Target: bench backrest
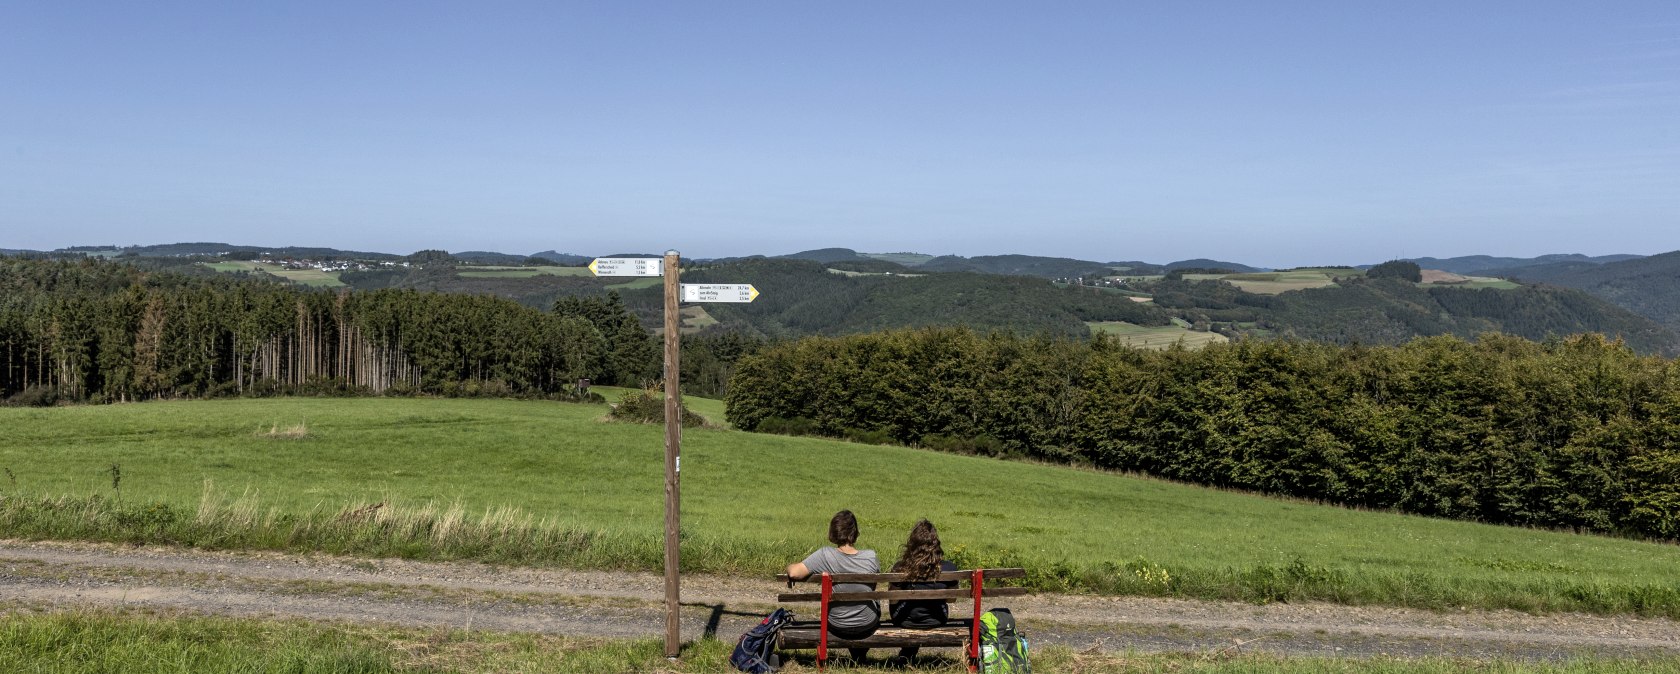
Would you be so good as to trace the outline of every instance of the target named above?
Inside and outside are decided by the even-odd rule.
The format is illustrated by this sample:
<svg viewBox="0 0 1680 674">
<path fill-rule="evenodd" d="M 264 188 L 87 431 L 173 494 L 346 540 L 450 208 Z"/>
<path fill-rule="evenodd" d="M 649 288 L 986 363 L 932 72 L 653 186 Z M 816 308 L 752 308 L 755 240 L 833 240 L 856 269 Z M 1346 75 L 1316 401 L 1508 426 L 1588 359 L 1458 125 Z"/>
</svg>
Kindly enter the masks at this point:
<svg viewBox="0 0 1680 674">
<path fill-rule="evenodd" d="M 968 599 L 973 601 L 972 620 L 967 622 L 968 635 L 967 648 L 971 672 L 981 656 L 980 638 L 981 634 L 982 603 L 986 597 L 1026 595 L 1030 590 L 1022 587 L 985 587 L 987 582 L 996 579 L 1023 578 L 1027 575 L 1022 568 L 1000 568 L 942 572 L 933 578 L 912 580 L 904 573 L 838 574 L 815 574 L 805 580 L 819 581 L 822 591 L 811 593 L 781 593 L 777 600 L 784 602 L 820 601 L 817 652 L 818 667 L 820 672 L 827 659 L 829 631 L 828 614 L 831 604 L 836 601 L 890 600 L 942 600 Z M 883 590 L 838 592 L 833 589 L 835 583 L 905 583 L 931 581 L 968 581 L 969 588 L 918 590 Z M 785 583 L 789 579 L 785 573 L 776 577 Z"/>
<path fill-rule="evenodd" d="M 828 597 L 830 601 L 970 599 L 976 596 L 974 581 L 979 578 L 983 586 L 993 580 L 1026 578 L 1023 568 L 996 568 L 942 572 L 932 578 L 912 580 L 904 573 L 827 574 L 830 583 L 902 583 L 948 581 L 967 581 L 970 587 L 964 588 L 914 590 L 902 589 L 881 589 L 869 591 L 830 591 Z M 823 592 L 779 593 L 777 601 L 786 602 L 821 601 L 825 598 Z M 980 588 L 980 592 L 988 596 L 1016 596 L 1028 594 L 1027 588 L 991 586 Z M 814 574 L 805 581 L 820 582 L 823 574 Z M 777 579 L 785 583 L 789 577 L 785 574 L 778 574 Z"/>
</svg>

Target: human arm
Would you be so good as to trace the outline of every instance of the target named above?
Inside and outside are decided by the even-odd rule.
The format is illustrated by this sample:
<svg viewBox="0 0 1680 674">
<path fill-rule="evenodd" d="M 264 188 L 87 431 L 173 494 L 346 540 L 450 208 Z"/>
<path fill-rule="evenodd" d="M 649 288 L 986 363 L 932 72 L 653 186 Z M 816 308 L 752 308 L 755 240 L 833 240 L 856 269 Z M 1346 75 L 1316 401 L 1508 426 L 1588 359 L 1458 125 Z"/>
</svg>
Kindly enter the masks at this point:
<svg viewBox="0 0 1680 674">
<path fill-rule="evenodd" d="M 804 562 L 797 562 L 790 564 L 787 568 L 787 574 L 790 581 L 802 581 L 810 577 L 811 572 Z"/>
</svg>

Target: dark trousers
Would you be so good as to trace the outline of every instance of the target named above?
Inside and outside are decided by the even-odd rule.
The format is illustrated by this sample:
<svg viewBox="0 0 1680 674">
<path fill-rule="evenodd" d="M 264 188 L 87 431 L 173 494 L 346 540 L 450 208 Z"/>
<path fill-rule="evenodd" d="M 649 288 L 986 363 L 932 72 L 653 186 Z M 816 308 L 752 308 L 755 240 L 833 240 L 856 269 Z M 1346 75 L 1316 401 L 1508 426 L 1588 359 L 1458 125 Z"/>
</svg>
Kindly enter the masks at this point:
<svg viewBox="0 0 1680 674">
<path fill-rule="evenodd" d="M 851 640 L 864 639 L 874 634 L 878 627 L 878 623 L 860 628 L 843 628 L 830 623 L 828 631 L 831 636 L 841 639 Z M 869 648 L 847 648 L 853 660 L 860 661 L 866 659 Z"/>
</svg>

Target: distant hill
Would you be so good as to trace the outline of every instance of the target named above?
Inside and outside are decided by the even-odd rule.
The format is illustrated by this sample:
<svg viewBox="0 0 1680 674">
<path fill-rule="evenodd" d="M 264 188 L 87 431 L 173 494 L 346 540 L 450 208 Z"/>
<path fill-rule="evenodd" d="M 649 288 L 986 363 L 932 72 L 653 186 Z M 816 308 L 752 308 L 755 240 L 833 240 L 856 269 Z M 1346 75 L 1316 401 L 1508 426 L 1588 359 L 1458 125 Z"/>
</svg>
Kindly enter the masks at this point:
<svg viewBox="0 0 1680 674">
<path fill-rule="evenodd" d="M 1622 338 L 1642 353 L 1674 354 L 1680 350 L 1680 335 L 1656 322 L 1578 290 L 1545 286 L 1526 286 L 1509 289 L 1488 289 L 1416 284 L 1399 279 L 1371 279 L 1350 275 L 1329 286 L 1267 295 L 1251 294 L 1223 281 L 1166 279 L 1133 287 L 1152 293 L 1155 304 L 1183 319 L 1234 336 L 1285 336 L 1336 343 L 1397 344 L 1415 337 L 1450 334 L 1469 338 L 1484 332 L 1502 332 L 1536 340 L 1586 332 L 1599 332 Z"/>
<path fill-rule="evenodd" d="M 910 273 L 920 273 L 909 267 L 887 260 L 871 258 L 865 258 L 858 260 L 843 261 L 824 263 L 828 269 L 863 273 L 893 273 L 897 274 Z"/>
<path fill-rule="evenodd" d="M 1110 274 L 1130 276 L 1147 276 L 1164 274 L 1167 270 L 1163 265 L 1139 261 L 1119 261 L 1106 263 L 1110 270 Z"/>
<path fill-rule="evenodd" d="M 1578 262 L 1565 262 L 1500 272 L 1524 282 L 1536 282 L 1577 289 L 1653 320 L 1673 330 L 1680 331 L 1680 250 L 1663 254 L 1595 265 L 1585 266 Z"/>
<path fill-rule="evenodd" d="M 529 256 L 548 260 L 563 266 L 579 266 L 586 265 L 594 259 L 593 257 L 568 253 L 561 253 L 551 250 L 535 253 Z"/>
<path fill-rule="evenodd" d="M 799 252 L 775 257 L 782 259 L 806 260 L 824 263 L 833 262 L 848 262 L 872 259 L 859 254 L 854 250 L 846 248 L 825 248 Z"/>
<path fill-rule="evenodd" d="M 1463 256 L 1443 259 L 1434 257 L 1406 258 L 1423 268 L 1440 270 L 1464 275 L 1487 276 L 1497 275 L 1489 270 L 1507 270 L 1560 263 L 1578 263 L 1595 265 L 1628 260 L 1643 257 L 1638 255 L 1616 254 L 1592 257 L 1581 254 L 1549 254 L 1531 258 L 1499 257 L 1485 255 Z M 1361 265 L 1362 269 L 1373 265 Z"/>
<path fill-rule="evenodd" d="M 1189 269 L 1226 269 L 1240 273 L 1251 273 L 1265 270 L 1238 263 L 1199 258 L 1169 263 L 1164 266 L 1166 270 Z"/>
<path fill-rule="evenodd" d="M 859 253 L 860 255 L 874 259 L 891 262 L 909 267 L 916 267 L 936 257 L 928 254 L 912 252 L 891 252 L 887 253 Z"/>
<path fill-rule="evenodd" d="M 759 257 L 704 261 L 683 274 L 685 282 L 754 283 L 762 293 L 754 303 L 707 305 L 718 330 L 739 330 L 774 337 L 846 333 L 891 328 L 949 325 L 1031 334 L 1086 335 L 1092 322 L 1123 322 L 1146 327 L 1176 323 L 1237 338 L 1284 336 L 1345 343 L 1391 344 L 1419 336 L 1500 331 L 1535 339 L 1593 331 L 1619 336 L 1645 353 L 1675 353 L 1680 319 L 1680 252 L 1599 264 L 1569 256 L 1531 269 L 1556 285 L 1495 290 L 1466 287 L 1421 286 L 1397 280 L 1331 275 L 1311 289 L 1279 287 L 1260 295 L 1254 279 L 1160 278 L 1166 267 L 1140 262 L 1106 262 L 1022 255 L 932 258 L 912 268 L 884 258 L 914 261 L 916 254 L 865 255 L 844 247 L 807 251 L 780 258 Z M 496 295 L 545 309 L 559 296 L 599 295 L 614 289 L 651 326 L 660 312 L 660 290 L 639 281 L 574 275 L 463 277 L 452 266 L 343 271 L 339 280 L 357 289 L 396 288 Z M 189 257 L 239 250 L 317 259 L 349 255 L 371 260 L 398 256 L 320 248 L 268 248 L 202 243 L 123 248 L 131 265 L 193 273 L 217 273 Z M 1158 277 L 1128 280 L 1123 287 L 1057 287 L 1050 278 L 1110 275 Z M 1176 268 L 1254 269 L 1237 263 L 1197 258 L 1173 263 Z M 470 250 L 458 255 L 470 260 L 516 263 L 519 256 Z M 591 257 L 546 251 L 535 255 L 561 264 L 584 265 Z M 615 257 L 658 257 L 644 253 L 609 255 Z M 110 254 L 110 247 L 89 247 L 87 251 Z"/>
<path fill-rule="evenodd" d="M 916 267 L 916 271 L 943 272 L 959 272 L 963 271 L 990 274 L 1028 276 L 1050 279 L 1105 275 L 1110 273 L 1108 263 L 1067 258 L 1018 255 L 979 256 L 971 258 L 949 255 L 934 258 Z"/>
<path fill-rule="evenodd" d="M 920 276 L 884 275 L 845 275 L 832 273 L 821 263 L 807 260 L 759 259 L 705 267 L 684 274 L 684 281 L 699 283 L 745 282 L 754 284 L 762 294 L 751 304 L 708 304 L 707 311 L 725 327 L 744 328 L 772 337 L 792 337 L 810 334 L 843 334 L 891 328 L 956 325 L 982 330 L 1006 329 L 1026 334 L 1054 334 L 1078 338 L 1090 334 L 1085 321 L 1126 321 L 1146 325 L 1166 325 L 1168 314 L 1118 294 L 1059 288 L 1043 279 L 970 273 L 928 273 L 923 268 L 911 270 Z M 626 291 L 626 303 L 645 306 L 657 300 L 657 291 Z"/>
<path fill-rule="evenodd" d="M 529 256 L 525 256 L 486 251 L 465 251 L 461 252 L 451 253 L 452 257 L 462 261 L 488 265 L 520 265 L 526 262 Z"/>
<path fill-rule="evenodd" d="M 29 254 L 39 254 L 40 251 L 29 250 L 25 249 L 0 249 L 0 255 L 11 256 Z"/>
<path fill-rule="evenodd" d="M 247 252 L 282 258 L 287 257 L 301 259 L 344 259 L 377 260 L 397 259 L 403 256 L 387 253 L 342 250 L 318 247 L 268 247 L 209 242 L 188 242 L 139 246 L 76 246 L 59 249 L 64 252 L 95 252 L 116 250 L 116 254 L 150 257 L 219 256 L 237 252 Z"/>
</svg>

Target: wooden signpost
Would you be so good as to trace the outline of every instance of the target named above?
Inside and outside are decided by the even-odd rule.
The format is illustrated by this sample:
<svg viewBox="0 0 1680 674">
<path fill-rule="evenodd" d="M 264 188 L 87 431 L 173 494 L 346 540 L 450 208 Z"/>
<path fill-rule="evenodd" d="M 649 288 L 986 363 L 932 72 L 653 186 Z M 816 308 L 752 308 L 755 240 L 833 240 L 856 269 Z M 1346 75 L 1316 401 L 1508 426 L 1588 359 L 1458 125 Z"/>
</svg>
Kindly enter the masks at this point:
<svg viewBox="0 0 1680 674">
<path fill-rule="evenodd" d="M 680 653 L 680 581 L 679 570 L 681 405 L 679 388 L 680 322 L 679 302 L 751 302 L 759 295 L 757 289 L 749 284 L 679 284 L 680 253 L 669 249 L 662 258 L 596 258 L 587 267 L 597 276 L 663 277 L 664 299 L 665 503 L 664 559 L 665 581 L 665 655 L 675 659 Z"/>
</svg>

